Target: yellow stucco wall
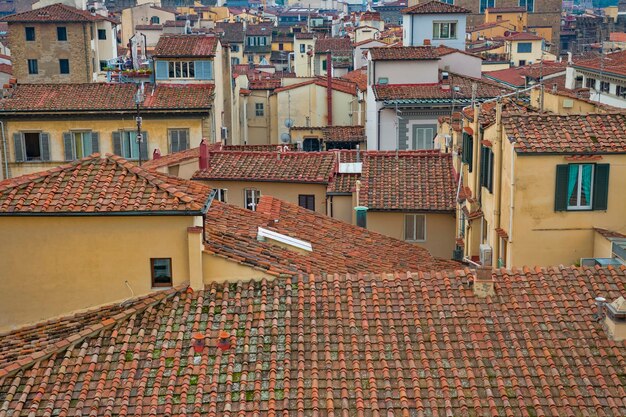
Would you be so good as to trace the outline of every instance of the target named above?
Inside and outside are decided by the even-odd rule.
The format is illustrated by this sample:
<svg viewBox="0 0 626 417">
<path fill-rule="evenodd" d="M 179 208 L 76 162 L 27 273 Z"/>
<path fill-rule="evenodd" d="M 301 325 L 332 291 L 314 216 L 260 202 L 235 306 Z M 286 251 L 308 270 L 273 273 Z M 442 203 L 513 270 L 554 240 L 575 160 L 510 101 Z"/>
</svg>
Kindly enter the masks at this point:
<svg viewBox="0 0 626 417">
<path fill-rule="evenodd" d="M 203 271 L 204 283 L 208 284 L 212 282 L 222 282 L 226 281 L 230 282 L 254 279 L 256 280 L 264 278 L 270 279 L 274 279 L 275 277 L 257 269 L 227 259 L 204 251 L 203 256 Z"/>
<path fill-rule="evenodd" d="M 327 197 L 332 200 L 332 217 L 338 220 L 340 220 L 348 223 L 352 223 L 352 214 L 354 210 L 351 195 L 346 196 L 340 195 L 335 195 Z"/>
<path fill-rule="evenodd" d="M 323 184 L 300 184 L 273 182 L 216 181 L 203 181 L 213 188 L 227 189 L 226 198 L 227 203 L 240 207 L 244 207 L 244 189 L 254 188 L 261 191 L 261 195 L 265 195 L 272 196 L 290 203 L 298 204 L 298 194 L 310 194 L 315 195 L 315 211 L 322 214 L 326 214 L 326 190 L 327 186 Z"/>
<path fill-rule="evenodd" d="M 130 114 L 114 120 L 91 119 L 45 120 L 30 119 L 32 120 L 9 121 L 5 124 L 8 147 L 8 158 L 12 177 L 49 169 L 65 162 L 64 154 L 63 133 L 73 131 L 88 131 L 99 132 L 100 138 L 100 153 L 113 153 L 112 132 L 122 130 L 136 130 L 135 116 Z M 142 131 L 148 132 L 148 155 L 151 160 L 154 149 L 159 148 L 162 155 L 167 155 L 169 148 L 168 129 L 189 129 L 190 147 L 198 147 L 203 136 L 202 117 L 186 118 L 164 118 L 154 119 L 144 115 L 143 120 Z M 46 132 L 50 134 L 50 142 L 51 162 L 28 162 L 16 163 L 13 139 L 13 132 L 36 132 Z"/>
<path fill-rule="evenodd" d="M 173 285 L 181 285 L 188 280 L 187 228 L 202 220 L 190 216 L 118 217 L 0 217 L 0 235 L 11 238 L 0 240 L 0 330 L 108 303 L 119 301 L 153 291 L 151 284 L 150 258 L 172 258 Z"/>
<path fill-rule="evenodd" d="M 451 214 L 426 213 L 426 241 L 422 242 L 416 242 L 417 245 L 424 247 L 430 251 L 433 256 L 441 257 L 446 259 L 451 258 L 455 243 L 455 217 Z M 397 212 L 382 212 L 368 211 L 367 216 L 367 229 L 398 239 L 404 240 L 404 218 L 407 213 Z"/>
<path fill-rule="evenodd" d="M 592 112 L 604 112 L 603 108 L 598 106 L 592 102 L 578 99 L 562 95 L 550 93 L 552 84 L 551 79 L 545 79 L 545 90 L 543 96 L 543 102 L 544 110 L 564 115 L 565 114 L 584 114 Z M 531 104 L 539 109 L 541 101 L 541 93 L 540 89 L 534 89 L 530 91 Z M 563 107 L 566 102 L 572 106 Z"/>
<path fill-rule="evenodd" d="M 593 248 L 593 257 L 598 258 L 608 258 L 612 257 L 612 246 L 613 242 L 596 231 L 594 231 Z"/>
</svg>

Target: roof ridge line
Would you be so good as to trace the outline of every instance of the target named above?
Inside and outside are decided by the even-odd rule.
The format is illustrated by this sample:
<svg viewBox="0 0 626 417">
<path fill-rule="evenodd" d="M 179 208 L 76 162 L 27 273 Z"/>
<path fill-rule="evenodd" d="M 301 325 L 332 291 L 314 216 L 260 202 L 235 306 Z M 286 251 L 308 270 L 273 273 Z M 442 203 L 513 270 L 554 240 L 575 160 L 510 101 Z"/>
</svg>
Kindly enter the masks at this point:
<svg viewBox="0 0 626 417">
<path fill-rule="evenodd" d="M 176 287 L 168 290 L 150 294 L 137 304 L 127 308 L 113 316 L 105 319 L 100 320 L 100 322 L 86 326 L 80 331 L 66 338 L 48 346 L 43 350 L 36 352 L 31 355 L 14 362 L 0 370 L 0 379 L 16 374 L 17 372 L 53 355 L 74 346 L 82 341 L 99 333 L 104 330 L 108 329 L 136 314 L 144 311 L 150 307 L 154 306 L 165 300 L 170 298 L 181 291 L 183 287 Z M 121 304 L 128 300 L 118 303 Z"/>
</svg>

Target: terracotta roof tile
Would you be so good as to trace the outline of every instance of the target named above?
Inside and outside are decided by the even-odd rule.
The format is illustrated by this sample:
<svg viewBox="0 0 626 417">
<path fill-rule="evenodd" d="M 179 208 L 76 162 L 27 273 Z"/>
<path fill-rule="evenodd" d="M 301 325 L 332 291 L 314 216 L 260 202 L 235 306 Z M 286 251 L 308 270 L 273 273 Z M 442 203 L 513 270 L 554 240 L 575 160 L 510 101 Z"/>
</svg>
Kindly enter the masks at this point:
<svg viewBox="0 0 626 417">
<path fill-rule="evenodd" d="M 43 214 L 56 215 L 63 213 L 77 214 L 92 213 L 119 213 L 128 212 L 139 213 L 178 212 L 201 213 L 210 193 L 209 188 L 201 184 L 145 170 L 117 156 L 94 154 L 86 158 L 50 170 L 8 179 L 0 182 L 0 216 Z"/>
<path fill-rule="evenodd" d="M 373 90 L 377 101 L 399 100 L 436 100 L 447 99 L 452 100 L 454 87 L 459 87 L 459 91 L 454 92 L 454 97 L 456 100 L 467 99 L 471 99 L 472 95 L 472 84 L 477 83 L 477 98 L 491 98 L 500 95 L 504 89 L 509 89 L 507 87 L 492 81 L 449 73 L 449 84 L 450 88 L 445 89 L 439 84 L 400 84 L 374 85 Z"/>
<path fill-rule="evenodd" d="M 431 0 L 426 2 L 414 5 L 402 10 L 402 14 L 468 14 L 472 12 L 465 8 L 451 4 L 435 0 Z"/>
<path fill-rule="evenodd" d="M 615 231 L 599 228 L 594 228 L 594 230 L 601 234 L 603 236 L 607 238 L 617 238 L 619 239 L 626 238 L 626 234 Z"/>
<path fill-rule="evenodd" d="M 249 80 L 249 90 L 273 90 L 281 87 L 282 83 L 282 80 L 278 78 L 273 78 L 269 79 L 263 79 L 257 80 L 253 79 Z"/>
<path fill-rule="evenodd" d="M 218 39 L 212 35 L 177 35 L 165 34 L 160 37 L 152 55 L 155 57 L 208 57 L 215 55 Z"/>
<path fill-rule="evenodd" d="M 156 304 L 134 311 L 108 328 L 96 329 L 93 335 L 51 351 L 52 355 L 22 367 L 16 362 L 0 370 L 0 412 L 3 416 L 60 414 L 67 415 L 133 415 L 280 416 L 330 415 L 389 416 L 393 415 L 440 416 L 625 416 L 626 407 L 623 371 L 626 367 L 626 342 L 610 342 L 596 316 L 594 297 L 602 296 L 612 301 L 625 294 L 626 268 L 549 268 L 495 271 L 495 297 L 476 298 L 470 286 L 473 272 L 325 275 L 310 275 L 257 281 L 208 284 L 203 292 L 180 291 Z M 197 355 L 192 347 L 192 333 L 204 334 L 206 345 Z M 216 346 L 220 331 L 230 333 L 230 347 L 223 351 Z M 3 375 L 15 363 L 14 374 Z"/>
<path fill-rule="evenodd" d="M 216 28 L 224 30 L 221 37 L 222 41 L 226 43 L 243 43 L 245 36 L 244 30 L 242 22 L 216 22 Z"/>
<path fill-rule="evenodd" d="M 300 83 L 293 84 L 275 89 L 273 93 L 277 93 L 293 89 L 299 88 L 305 86 L 314 84 L 318 86 L 326 88 L 327 86 L 327 77 L 317 77 L 316 79 L 304 81 Z M 343 92 L 347 94 L 357 95 L 356 84 L 353 82 L 349 81 L 338 78 L 333 78 L 331 82 L 332 89 Z"/>
<path fill-rule="evenodd" d="M 245 32 L 246 36 L 258 36 L 263 35 L 272 36 L 272 24 L 263 23 L 261 24 L 251 24 L 247 25 Z"/>
<path fill-rule="evenodd" d="M 349 38 L 316 38 L 314 49 L 316 54 L 323 53 L 332 52 L 333 56 L 352 55 L 352 46 L 351 42 Z"/>
<path fill-rule="evenodd" d="M 361 174 L 346 174 L 343 173 L 334 175 L 332 179 L 327 188 L 327 193 L 332 194 L 351 194 L 354 190 L 356 185 L 356 181 L 361 178 Z"/>
<path fill-rule="evenodd" d="M 525 115 L 508 115 L 503 118 L 503 126 L 510 141 L 515 143 L 515 150 L 519 153 L 554 153 L 577 154 L 612 153 L 626 153 L 626 114 L 619 113 L 615 114 L 609 113 L 607 114 L 566 115 L 529 114 Z"/>
<path fill-rule="evenodd" d="M 99 14 L 93 15 L 90 12 L 58 3 L 44 7 L 6 16 L 2 20 L 6 22 L 34 22 L 49 23 L 72 22 L 92 22 L 104 20 L 112 20 Z"/>
<path fill-rule="evenodd" d="M 236 152 L 220 151 L 209 153 L 209 169 L 202 171 L 198 171 L 193 175 L 193 180 L 236 180 L 259 181 L 286 182 L 313 183 L 328 184 L 334 169 L 334 154 L 330 152 Z"/>
<path fill-rule="evenodd" d="M 542 40 L 543 38 L 532 33 L 526 32 L 515 32 L 506 36 L 500 37 L 494 37 L 493 40 L 516 41 L 525 41 Z"/>
<path fill-rule="evenodd" d="M 214 201 L 206 216 L 205 228 L 206 234 L 205 250 L 231 260 L 263 270 L 272 275 L 292 275 L 298 273 L 335 273 L 396 270 L 426 270 L 442 268 L 458 268 L 458 263 L 433 258 L 425 248 L 364 229 L 268 196 L 262 196 L 256 212 Z M 262 227 L 312 244 L 313 251 L 304 253 L 273 244 L 269 241 L 262 242 L 257 239 L 258 227 Z M 376 253 L 375 257 L 370 255 Z"/>
<path fill-rule="evenodd" d="M 359 204 L 367 207 L 371 210 L 398 211 L 455 211 L 455 197 L 457 185 L 451 155 L 433 151 L 376 152 L 369 151 L 363 160 L 360 197 Z"/>
<path fill-rule="evenodd" d="M 328 126 L 323 128 L 324 137 L 324 141 L 339 142 L 366 142 L 365 127 L 363 126 Z"/>
<path fill-rule="evenodd" d="M 97 110 L 116 111 L 134 111 L 136 107 L 135 98 L 137 86 L 130 84 L 122 84 L 90 83 L 88 84 L 19 84 L 12 89 L 7 98 L 0 100 L 0 109 L 9 112 L 24 112 L 28 113 L 70 111 L 93 111 Z M 213 105 L 214 84 L 176 85 L 160 84 L 153 89 L 148 84 L 141 110 L 177 109 L 175 110 L 208 109 Z"/>
<path fill-rule="evenodd" d="M 589 69 L 598 72 L 602 71 L 607 74 L 616 74 L 620 76 L 626 76 L 626 50 L 607 54 L 606 53 L 602 59 L 599 56 L 587 59 L 575 60 L 572 66 L 576 68 Z"/>
<path fill-rule="evenodd" d="M 200 154 L 199 147 L 197 147 L 161 156 L 160 158 L 147 161 L 143 163 L 142 168 L 147 169 L 154 169 L 166 166 L 170 166 L 178 164 L 182 162 L 194 159 L 198 159 Z"/>
<path fill-rule="evenodd" d="M 352 70 L 339 78 L 347 80 L 356 84 L 360 91 L 367 91 L 367 74 L 366 70 L 360 69 Z"/>
<path fill-rule="evenodd" d="M 369 53 L 373 61 L 395 60 L 435 60 L 439 59 L 439 56 L 434 48 L 429 46 L 398 46 L 394 47 L 375 47 L 369 48 Z"/>
</svg>

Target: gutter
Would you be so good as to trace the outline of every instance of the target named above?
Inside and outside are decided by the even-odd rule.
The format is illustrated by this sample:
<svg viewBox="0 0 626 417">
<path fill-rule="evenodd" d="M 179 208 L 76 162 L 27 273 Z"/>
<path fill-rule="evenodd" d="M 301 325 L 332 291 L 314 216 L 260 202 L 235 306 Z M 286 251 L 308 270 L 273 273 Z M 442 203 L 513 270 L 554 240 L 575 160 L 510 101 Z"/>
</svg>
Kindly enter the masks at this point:
<svg viewBox="0 0 626 417">
<path fill-rule="evenodd" d="M 52 213 L 42 212 L 4 212 L 0 213 L 0 217 L 100 217 L 104 216 L 117 217 L 156 216 L 199 216 L 205 214 L 205 207 L 207 211 L 211 203 L 207 203 L 201 210 L 185 211 L 176 211 L 172 210 L 160 211 L 139 211 L 117 212 L 56 212 Z"/>
</svg>

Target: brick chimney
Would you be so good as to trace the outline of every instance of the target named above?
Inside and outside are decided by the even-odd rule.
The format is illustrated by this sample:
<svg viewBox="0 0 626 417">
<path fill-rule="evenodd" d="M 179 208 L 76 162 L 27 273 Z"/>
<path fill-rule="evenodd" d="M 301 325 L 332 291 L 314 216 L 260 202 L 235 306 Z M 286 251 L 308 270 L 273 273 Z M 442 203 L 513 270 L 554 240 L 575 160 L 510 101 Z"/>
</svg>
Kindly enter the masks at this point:
<svg viewBox="0 0 626 417">
<path fill-rule="evenodd" d="M 199 168 L 200 170 L 204 170 L 208 169 L 208 160 L 209 156 L 208 145 L 206 141 L 206 138 L 203 138 L 200 143 L 199 149 L 200 153 L 199 158 Z"/>
<path fill-rule="evenodd" d="M 431 46 L 431 40 L 429 39 L 424 39 L 423 44 L 425 46 Z"/>
<path fill-rule="evenodd" d="M 621 296 L 611 303 L 604 305 L 603 311 L 605 315 L 604 319 L 603 326 L 609 338 L 610 339 L 618 342 L 626 340 L 626 299 Z"/>
<path fill-rule="evenodd" d="M 157 147 L 153 152 L 152 160 L 156 160 L 161 158 L 161 154 L 159 149 Z"/>
<path fill-rule="evenodd" d="M 492 268 L 490 267 L 481 266 L 476 269 L 476 273 L 474 281 L 473 286 L 474 295 L 480 298 L 484 298 L 488 296 L 492 296 L 495 295 L 495 283 L 492 276 Z"/>
</svg>

